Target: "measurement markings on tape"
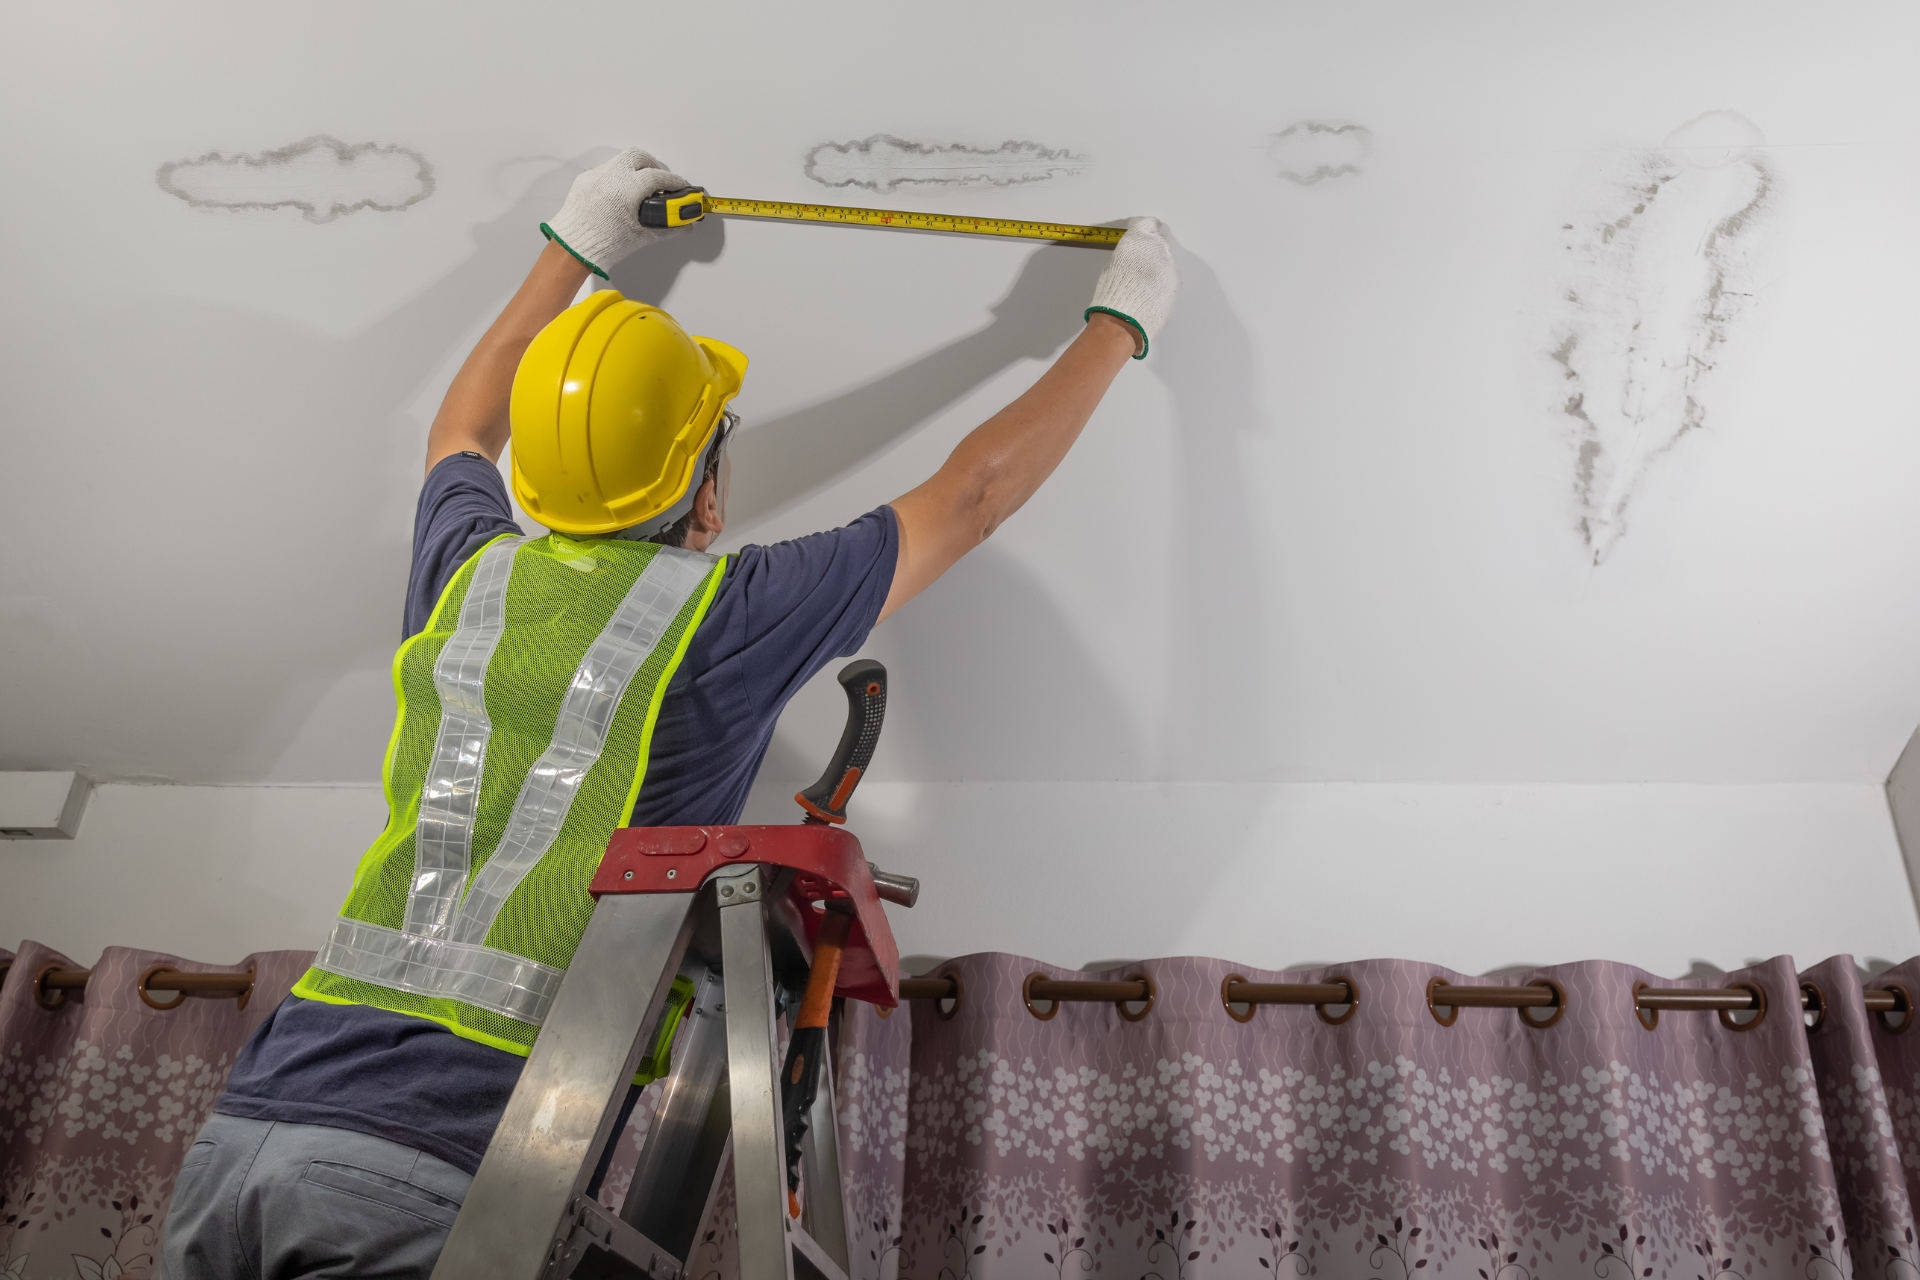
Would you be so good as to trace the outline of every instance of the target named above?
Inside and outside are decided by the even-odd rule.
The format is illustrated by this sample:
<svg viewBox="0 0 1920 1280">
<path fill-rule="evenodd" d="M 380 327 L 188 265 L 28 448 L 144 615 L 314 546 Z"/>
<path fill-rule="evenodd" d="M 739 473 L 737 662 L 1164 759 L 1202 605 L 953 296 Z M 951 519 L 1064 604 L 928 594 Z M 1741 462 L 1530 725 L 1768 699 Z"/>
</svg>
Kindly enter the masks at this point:
<svg viewBox="0 0 1920 1280">
<path fill-rule="evenodd" d="M 1108 248 L 1118 243 L 1125 229 L 854 207 L 718 197 L 696 186 L 652 196 L 641 204 L 641 224 L 662 227 L 686 225 L 711 213 L 728 216 L 937 231 L 1035 239 Z"/>
<path fill-rule="evenodd" d="M 1117 243 L 1125 229 L 875 209 L 729 198 L 709 195 L 706 201 L 712 212 L 723 215 L 841 223 L 1039 239 L 1106 245 Z"/>
</svg>

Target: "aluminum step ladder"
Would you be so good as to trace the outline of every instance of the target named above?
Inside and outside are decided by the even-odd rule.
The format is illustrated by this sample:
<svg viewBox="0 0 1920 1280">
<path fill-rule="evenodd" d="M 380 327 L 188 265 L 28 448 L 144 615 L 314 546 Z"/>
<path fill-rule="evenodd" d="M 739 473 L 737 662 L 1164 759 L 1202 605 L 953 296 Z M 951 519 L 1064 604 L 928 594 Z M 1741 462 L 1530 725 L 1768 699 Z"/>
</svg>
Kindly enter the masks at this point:
<svg viewBox="0 0 1920 1280">
<path fill-rule="evenodd" d="M 739 1280 L 848 1280 L 848 1231 L 843 1201 L 830 1060 L 817 1061 L 818 1083 L 797 1148 L 804 1198 L 790 1201 L 790 1148 L 783 1118 L 777 1018 L 800 1000 L 824 920 L 838 913 L 833 936 L 845 932 L 833 995 L 893 1007 L 898 1003 L 898 953 L 880 901 L 912 906 L 918 882 L 882 873 L 866 861 L 857 839 L 836 824 L 876 742 L 885 701 L 885 673 L 878 663 L 857 661 L 839 674 L 849 698 L 848 727 L 826 776 L 798 796 L 808 820 L 794 825 L 627 828 L 616 832 L 591 887 L 598 902 L 436 1265 L 434 1280 L 560 1280 L 572 1276 L 685 1280 L 730 1157 L 737 1205 Z M 672 1035 L 671 1064 L 622 1209 L 614 1213 L 587 1194 L 614 1141 L 636 1070 L 655 1045 L 664 1018 Z"/>
</svg>

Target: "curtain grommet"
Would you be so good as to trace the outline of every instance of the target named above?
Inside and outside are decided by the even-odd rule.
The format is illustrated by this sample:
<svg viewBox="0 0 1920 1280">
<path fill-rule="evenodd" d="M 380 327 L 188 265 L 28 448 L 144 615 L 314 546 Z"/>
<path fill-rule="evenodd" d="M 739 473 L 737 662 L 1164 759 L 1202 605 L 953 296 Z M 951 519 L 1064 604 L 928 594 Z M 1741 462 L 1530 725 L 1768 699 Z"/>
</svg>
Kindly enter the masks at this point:
<svg viewBox="0 0 1920 1280">
<path fill-rule="evenodd" d="M 1528 985 L 1547 986 L 1554 994 L 1554 1003 L 1549 1006 L 1553 1013 L 1543 1021 L 1535 1021 L 1525 1006 L 1514 1009 L 1521 1022 L 1530 1029 L 1543 1030 L 1553 1027 L 1563 1019 L 1567 1006 L 1567 997 L 1563 985 L 1551 978 L 1536 977 L 1528 979 Z"/>
<path fill-rule="evenodd" d="M 1827 1019 L 1828 1009 L 1823 990 L 1815 983 L 1803 980 L 1800 985 L 1803 1001 L 1803 1009 L 1812 1015 L 1812 1019 L 1806 1025 L 1809 1034 L 1815 1033 L 1822 1029 Z"/>
<path fill-rule="evenodd" d="M 1137 1023 L 1145 1019 L 1151 1011 L 1155 1002 L 1156 988 L 1149 975 L 1141 973 L 1127 975 L 1126 981 L 1140 981 L 1146 986 L 1146 996 L 1138 1013 L 1129 1012 L 1127 1006 L 1130 1001 L 1115 1001 L 1115 1008 L 1125 1021 Z M 1058 1008 L 1057 1001 L 1054 1007 Z"/>
<path fill-rule="evenodd" d="M 889 1018 L 894 1010 L 890 1007 L 875 1006 L 876 1010 L 876 1016 L 882 1019 Z"/>
<path fill-rule="evenodd" d="M 1321 980 L 1327 983 L 1340 983 L 1345 985 L 1349 994 L 1346 1011 L 1338 1015 L 1328 1014 L 1326 1004 L 1318 1004 L 1314 1006 L 1316 1014 L 1323 1023 L 1337 1026 L 1345 1023 L 1356 1015 L 1360 1002 L 1360 992 L 1358 986 L 1351 978 L 1344 975 L 1328 975 Z"/>
<path fill-rule="evenodd" d="M 1443 1017 L 1438 1010 L 1445 1002 L 1436 1000 L 1436 993 L 1451 985 L 1442 978 L 1435 976 L 1428 982 L 1426 990 L 1426 1004 L 1431 1015 L 1438 1024 L 1444 1027 L 1452 1027 L 1458 1019 L 1460 1010 L 1458 1006 L 1444 1006 L 1452 1010 L 1448 1016 Z"/>
<path fill-rule="evenodd" d="M 1237 982 L 1248 982 L 1244 974 L 1232 973 L 1222 979 L 1220 987 L 1221 1002 L 1229 1017 L 1235 1021 L 1244 1024 L 1252 1021 L 1258 1011 L 1258 1006 L 1250 1003 L 1246 1005 L 1247 1010 L 1244 1015 L 1236 1012 L 1228 995 L 1230 986 Z"/>
<path fill-rule="evenodd" d="M 44 967 L 34 975 L 32 991 L 36 1002 L 41 1008 L 51 1011 L 61 1009 L 68 1001 L 68 994 L 66 990 L 50 990 L 45 984 L 45 979 L 54 972 L 61 970 L 62 966 L 58 964 L 52 964 Z"/>
<path fill-rule="evenodd" d="M 164 1011 L 178 1008 L 192 993 L 186 990 L 179 990 L 175 999 L 169 1002 L 162 1002 L 154 997 L 151 981 L 159 975 L 179 973 L 183 976 L 196 976 L 166 964 L 155 964 L 142 972 L 136 982 L 136 993 L 142 1002 L 151 1008 Z M 249 981 L 234 994 L 236 1010 L 245 1010 L 257 981 L 257 967 L 250 966 L 243 972 Z M 218 995 L 217 990 L 207 994 Z"/>
<path fill-rule="evenodd" d="M 1897 984 L 1883 984 L 1879 989 L 1892 993 L 1897 1001 L 1894 1010 L 1875 1010 L 1875 1017 L 1884 1031 L 1892 1035 L 1902 1035 L 1913 1028 L 1915 1017 L 1914 1002 L 1911 992 L 1904 986 Z M 1905 1014 L 1903 1021 L 1897 1026 L 1890 1024 L 1888 1018 L 1891 1013 Z"/>
<path fill-rule="evenodd" d="M 1639 1002 L 1641 992 L 1650 989 L 1650 984 L 1644 981 L 1636 981 L 1633 985 L 1633 1004 L 1635 1018 L 1642 1028 L 1649 1031 L 1657 1029 L 1660 1017 L 1660 1009 L 1642 1009 Z"/>
<path fill-rule="evenodd" d="M 1755 1001 L 1752 1018 L 1743 1023 L 1734 1022 L 1732 1016 L 1733 1010 L 1725 1009 L 1718 1010 L 1718 1017 L 1723 1027 L 1736 1032 L 1747 1032 L 1755 1029 L 1763 1023 L 1767 1014 L 1768 1002 L 1764 988 L 1752 982 L 1728 983 L 1729 990 L 1746 990 L 1753 994 Z"/>
<path fill-rule="evenodd" d="M 1024 1004 L 1028 1012 L 1037 1020 L 1046 1021 L 1053 1019 L 1060 1011 L 1060 1002 L 1056 1000 L 1051 1002 L 1048 1011 L 1043 1013 L 1035 1008 L 1032 993 L 1033 984 L 1037 981 L 1049 980 L 1048 975 L 1038 972 L 1032 972 L 1024 979 L 1021 990 Z"/>
<path fill-rule="evenodd" d="M 149 986 L 150 981 L 160 974 L 177 972 L 172 966 L 162 964 L 151 966 L 141 973 L 136 982 L 136 992 L 141 1001 L 150 1008 L 163 1011 L 175 1009 L 185 1002 L 188 994 L 184 991 L 178 991 L 170 1002 L 161 1002 L 154 997 Z"/>
<path fill-rule="evenodd" d="M 937 973 L 931 976 L 947 978 L 953 986 L 952 1004 L 952 1008 L 943 1008 L 944 1000 L 935 1000 L 934 1005 L 935 1013 L 940 1020 L 947 1021 L 955 1017 L 960 1009 L 964 993 L 963 982 L 959 971 L 949 971 L 945 973 Z"/>
</svg>

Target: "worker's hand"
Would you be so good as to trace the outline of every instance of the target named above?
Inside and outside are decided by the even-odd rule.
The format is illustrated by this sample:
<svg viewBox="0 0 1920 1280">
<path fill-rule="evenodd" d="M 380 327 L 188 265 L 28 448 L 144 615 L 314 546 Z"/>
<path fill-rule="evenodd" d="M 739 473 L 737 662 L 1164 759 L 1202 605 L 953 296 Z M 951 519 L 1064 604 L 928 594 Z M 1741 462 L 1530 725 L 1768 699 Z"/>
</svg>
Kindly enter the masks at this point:
<svg viewBox="0 0 1920 1280">
<path fill-rule="evenodd" d="M 575 179 L 561 210 L 540 228 L 603 279 L 611 267 L 639 247 L 675 233 L 685 228 L 646 228 L 639 223 L 640 202 L 657 193 L 685 187 L 688 183 L 646 152 L 631 147 L 602 164 L 582 173 Z"/>
<path fill-rule="evenodd" d="M 1151 340 L 1159 335 L 1172 309 L 1179 282 L 1171 247 L 1161 232 L 1159 220 L 1151 217 L 1131 218 L 1126 232 L 1112 252 L 1112 257 L 1099 278 L 1087 316 L 1101 310 L 1130 323 L 1137 332 L 1138 345 L 1134 359 L 1144 359 Z"/>
</svg>

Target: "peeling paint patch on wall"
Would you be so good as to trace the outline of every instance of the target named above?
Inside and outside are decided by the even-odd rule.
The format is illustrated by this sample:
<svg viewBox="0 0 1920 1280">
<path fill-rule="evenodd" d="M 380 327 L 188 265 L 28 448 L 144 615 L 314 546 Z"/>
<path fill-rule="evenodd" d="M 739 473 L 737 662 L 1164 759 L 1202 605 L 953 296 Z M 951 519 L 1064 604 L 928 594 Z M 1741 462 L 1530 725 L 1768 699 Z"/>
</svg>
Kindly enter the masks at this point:
<svg viewBox="0 0 1920 1280">
<path fill-rule="evenodd" d="M 1362 165 L 1371 152 L 1371 131 L 1364 126 L 1302 120 L 1274 135 L 1269 148 L 1269 157 L 1281 178 L 1301 186 L 1313 186 L 1328 180 L 1362 173 Z"/>
<path fill-rule="evenodd" d="M 1713 111 L 1669 134 L 1664 148 L 1623 155 L 1604 176 L 1590 209 L 1561 226 L 1562 274 L 1547 355 L 1559 383 L 1553 412 L 1573 445 L 1575 525 L 1595 566 L 1603 562 L 1628 529 L 1630 511 L 1651 470 L 1687 436 L 1714 421 L 1713 371 L 1754 300 L 1752 275 L 1777 196 L 1760 129 L 1733 111 Z"/>
<path fill-rule="evenodd" d="M 299 209 L 308 222 L 325 223 L 364 209 L 385 212 L 401 211 L 433 195 L 436 184 L 432 165 L 416 151 L 393 144 L 371 143 L 349 144 L 328 135 L 316 135 L 275 150 L 230 156 L 217 152 L 161 165 L 155 175 L 160 189 L 196 208 L 236 210 Z"/>
<path fill-rule="evenodd" d="M 877 192 L 889 192 L 902 185 L 1005 186 L 1033 183 L 1081 172 L 1088 160 L 1065 149 L 1051 149 L 1034 142 L 1007 141 L 992 147 L 918 143 L 887 134 L 876 134 L 856 142 L 819 144 L 807 153 L 804 166 L 807 178 L 828 187 L 858 187 Z"/>
</svg>

